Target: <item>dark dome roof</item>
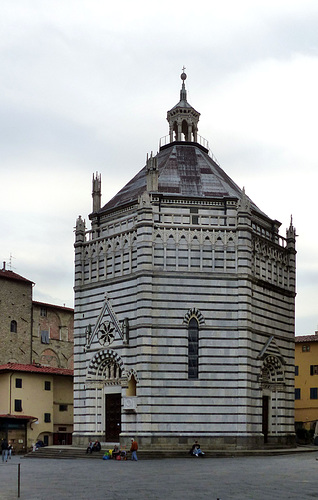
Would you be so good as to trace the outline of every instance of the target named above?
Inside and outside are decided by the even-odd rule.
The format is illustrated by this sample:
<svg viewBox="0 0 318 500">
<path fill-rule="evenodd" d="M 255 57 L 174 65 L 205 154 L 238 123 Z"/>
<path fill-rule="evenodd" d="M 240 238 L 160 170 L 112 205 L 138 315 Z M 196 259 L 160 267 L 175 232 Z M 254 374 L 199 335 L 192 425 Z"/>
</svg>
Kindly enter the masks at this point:
<svg viewBox="0 0 318 500">
<path fill-rule="evenodd" d="M 172 143 L 162 148 L 156 157 L 158 165 L 159 175 L 159 180 L 158 193 L 165 195 L 171 195 L 185 197 L 216 199 L 230 198 L 235 199 L 241 199 L 243 196 L 243 192 L 233 181 L 217 164 L 208 154 L 206 149 L 196 143 Z M 100 209 L 99 213 L 111 210 L 137 202 L 139 196 L 146 191 L 147 185 L 147 168 L 146 166 L 118 192 L 104 207 Z M 252 201 L 252 208 L 262 213 Z"/>
</svg>

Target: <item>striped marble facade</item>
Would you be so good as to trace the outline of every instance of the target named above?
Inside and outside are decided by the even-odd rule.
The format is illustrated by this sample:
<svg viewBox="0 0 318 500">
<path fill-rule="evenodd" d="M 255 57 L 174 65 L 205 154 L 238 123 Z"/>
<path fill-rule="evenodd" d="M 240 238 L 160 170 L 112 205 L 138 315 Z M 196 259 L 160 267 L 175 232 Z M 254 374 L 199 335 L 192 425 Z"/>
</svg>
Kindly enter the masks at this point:
<svg viewBox="0 0 318 500">
<path fill-rule="evenodd" d="M 83 220 L 79 217 L 76 227 L 75 258 L 75 354 L 74 443 L 85 443 L 91 438 L 107 441 L 108 394 L 119 394 L 121 399 L 120 431 L 118 438 L 122 445 L 127 444 L 131 436 L 135 436 L 141 447 L 187 447 L 198 437 L 205 448 L 246 448 L 263 445 L 264 441 L 288 444 L 293 440 L 293 361 L 295 274 L 295 231 L 291 223 L 286 238 L 279 236 L 277 223 L 253 209 L 244 191 L 240 199 L 217 200 L 194 197 L 176 198 L 170 195 L 144 192 L 133 204 L 91 214 L 92 229 L 87 231 Z M 193 318 L 197 332 L 195 361 L 198 377 L 190 376 L 189 325 Z M 264 418 L 264 398 L 268 408 Z"/>
<path fill-rule="evenodd" d="M 289 445 L 294 439 L 294 325 L 295 303 L 295 229 L 291 221 L 285 237 L 279 234 L 280 223 L 267 217 L 225 173 L 209 153 L 206 141 L 198 135 L 199 113 L 187 102 L 186 75 L 183 70 L 179 102 L 167 113 L 170 137 L 164 139 L 157 155 L 148 155 L 145 167 L 105 205 L 101 207 L 101 176 L 93 175 L 93 210 L 90 215 L 91 229 L 87 230 L 83 219 L 78 217 L 75 234 L 75 263 L 74 444 L 86 444 L 89 438 L 128 445 L 133 435 L 142 449 L 170 448 L 187 450 L 196 438 L 205 449 L 250 448 L 271 444 Z"/>
</svg>

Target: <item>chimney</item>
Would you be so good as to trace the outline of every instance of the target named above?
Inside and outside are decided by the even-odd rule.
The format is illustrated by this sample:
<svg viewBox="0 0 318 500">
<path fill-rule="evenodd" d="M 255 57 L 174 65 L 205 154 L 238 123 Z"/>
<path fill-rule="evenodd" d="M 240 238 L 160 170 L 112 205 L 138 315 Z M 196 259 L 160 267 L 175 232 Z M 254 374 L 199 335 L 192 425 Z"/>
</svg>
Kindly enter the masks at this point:
<svg viewBox="0 0 318 500">
<path fill-rule="evenodd" d="M 7 262 L 3 261 L 3 267 L 2 271 L 5 271 L 6 269 L 6 263 Z"/>
</svg>

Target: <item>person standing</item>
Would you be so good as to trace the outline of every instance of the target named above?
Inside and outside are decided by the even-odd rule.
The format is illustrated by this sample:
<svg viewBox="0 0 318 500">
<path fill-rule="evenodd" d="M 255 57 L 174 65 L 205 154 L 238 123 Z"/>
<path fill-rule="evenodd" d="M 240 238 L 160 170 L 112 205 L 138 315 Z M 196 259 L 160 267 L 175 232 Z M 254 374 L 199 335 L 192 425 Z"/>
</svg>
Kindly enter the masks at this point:
<svg viewBox="0 0 318 500">
<path fill-rule="evenodd" d="M 8 446 L 8 459 L 11 459 L 13 447 L 11 443 L 11 441 L 9 441 Z"/>
<path fill-rule="evenodd" d="M 1 443 L 2 455 L 2 459 L 3 463 L 5 460 L 7 463 L 8 455 L 8 443 L 6 439 L 7 438 L 3 438 Z"/>
<path fill-rule="evenodd" d="M 131 438 L 131 446 L 130 450 L 132 454 L 131 456 L 131 460 L 135 460 L 136 461 L 138 460 L 137 455 L 138 445 L 134 438 Z"/>
</svg>

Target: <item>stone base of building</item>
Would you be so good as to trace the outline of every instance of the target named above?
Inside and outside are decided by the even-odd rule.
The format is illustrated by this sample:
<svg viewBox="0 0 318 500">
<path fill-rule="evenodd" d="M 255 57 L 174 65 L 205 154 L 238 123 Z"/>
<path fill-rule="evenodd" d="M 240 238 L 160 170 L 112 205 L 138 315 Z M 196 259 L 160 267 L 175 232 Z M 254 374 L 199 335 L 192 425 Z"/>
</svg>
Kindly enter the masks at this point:
<svg viewBox="0 0 318 500">
<path fill-rule="evenodd" d="M 140 450 L 162 450 L 189 451 L 195 440 L 198 440 L 203 450 L 211 451 L 216 450 L 250 450 L 274 448 L 286 448 L 296 446 L 296 438 L 295 434 L 283 435 L 269 435 L 265 444 L 263 435 L 229 436 L 184 436 L 168 435 L 162 436 L 137 434 L 133 435 L 127 435 L 121 434 L 119 440 L 121 448 L 129 449 L 132 436 L 137 440 Z M 86 435 L 73 434 L 73 446 L 87 446 L 88 442 L 97 440 L 101 442 L 102 446 L 114 444 L 114 442 L 108 443 L 105 440 L 105 435 L 94 434 L 88 436 Z"/>
</svg>

